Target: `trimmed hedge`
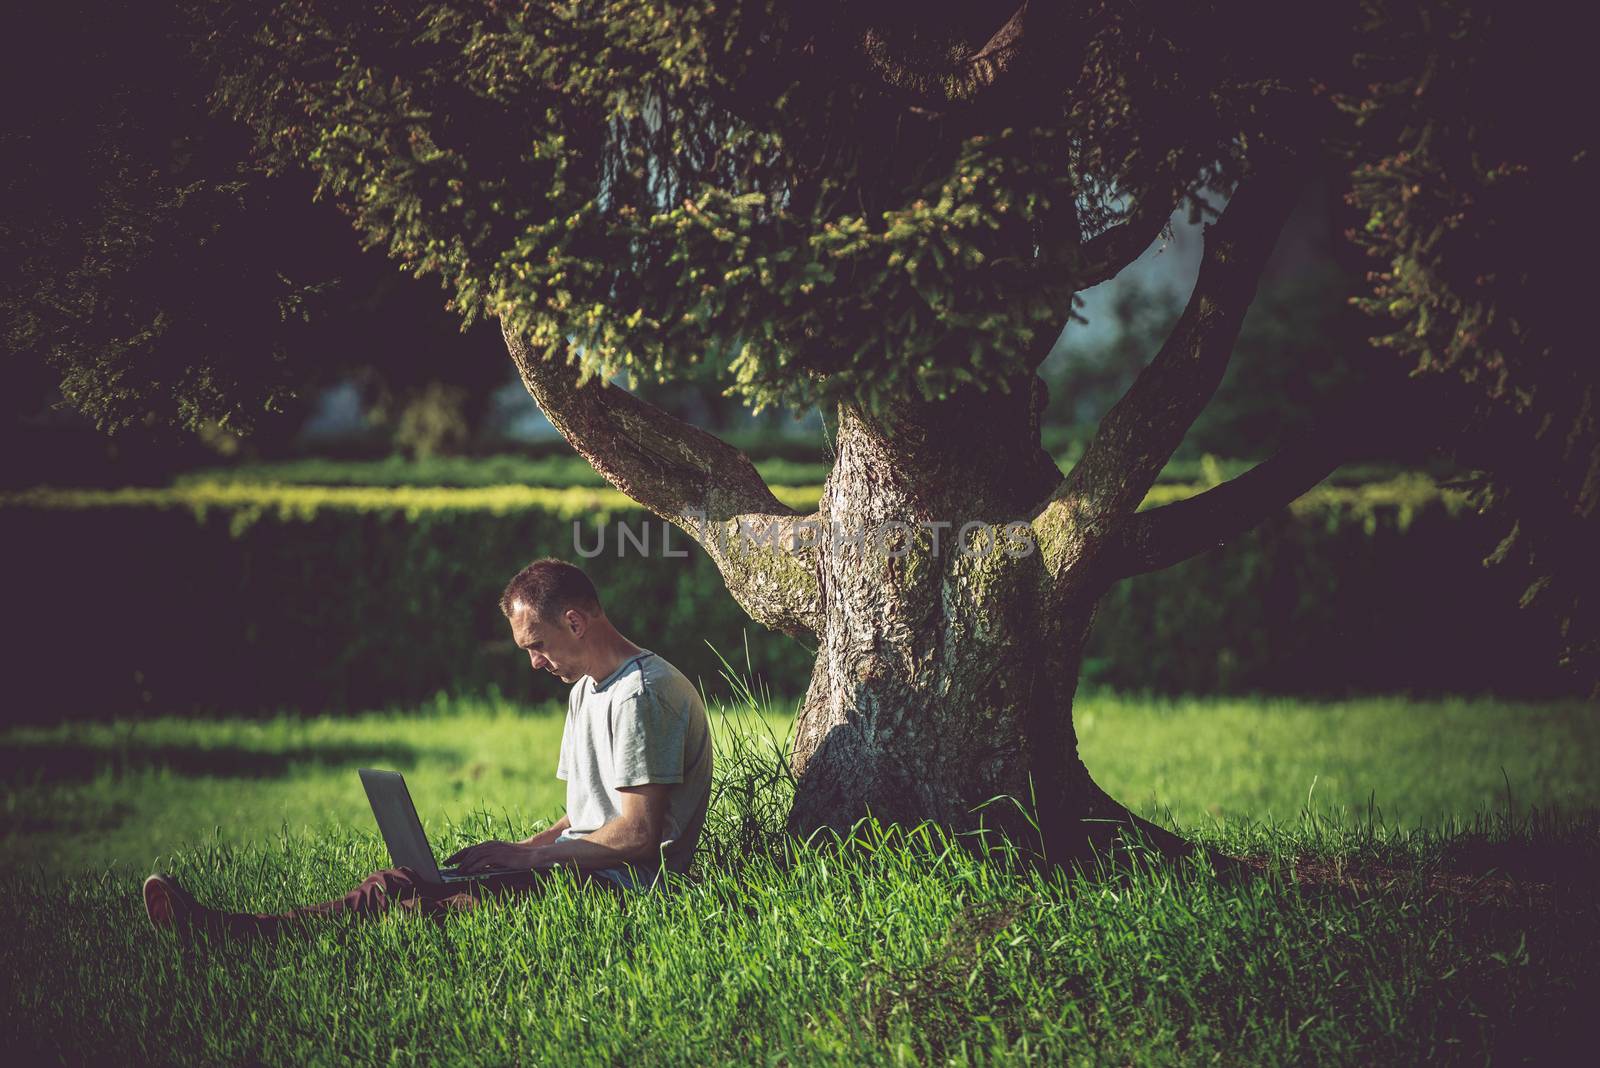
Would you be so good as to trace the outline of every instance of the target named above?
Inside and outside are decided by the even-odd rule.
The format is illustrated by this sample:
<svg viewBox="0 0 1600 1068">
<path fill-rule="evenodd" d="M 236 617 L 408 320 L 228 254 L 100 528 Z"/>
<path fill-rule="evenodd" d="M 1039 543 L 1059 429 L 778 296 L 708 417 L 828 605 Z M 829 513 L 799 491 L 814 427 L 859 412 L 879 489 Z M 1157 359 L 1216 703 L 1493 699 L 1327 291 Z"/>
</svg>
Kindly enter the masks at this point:
<svg viewBox="0 0 1600 1068">
<path fill-rule="evenodd" d="M 1582 695 L 1583 687 L 1556 666 L 1557 622 L 1518 605 L 1525 583 L 1506 569 L 1482 565 L 1505 532 L 1469 507 L 1462 493 L 1440 490 L 1426 477 L 1412 475 L 1359 487 L 1319 486 L 1243 537 L 1171 569 L 1137 577 L 1113 588 L 1102 601 L 1085 655 L 1084 680 L 1129 690 L 1346 696 L 1363 693 L 1480 694 L 1535 698 Z M 1200 488 L 1156 486 L 1142 507 L 1165 503 Z"/>
<path fill-rule="evenodd" d="M 287 484 L 313 486 L 423 486 L 496 487 L 508 486 L 608 488 L 602 476 L 581 456 L 570 454 L 537 457 L 509 454 L 480 457 L 436 457 L 414 461 L 398 455 L 380 460 L 342 460 L 314 458 L 205 467 L 179 474 L 174 481 L 179 487 L 205 483 Z M 799 461 L 777 458 L 756 461 L 757 469 L 769 484 L 789 486 L 823 482 L 830 466 L 822 460 Z"/>
<path fill-rule="evenodd" d="M 573 522 L 591 548 L 599 525 L 608 531 L 604 554 L 584 561 L 623 630 L 715 688 L 720 666 L 707 640 L 742 668 L 746 638 L 757 671 L 778 694 L 802 693 L 813 655 L 808 645 L 751 624 L 724 589 L 710 561 L 676 529 L 663 556 L 663 525 L 611 490 L 508 487 L 485 489 L 380 489 L 199 484 L 166 490 L 32 491 L 0 496 L 0 537 L 9 551 L 8 720 L 122 715 L 141 711 L 341 711 L 420 700 L 438 692 L 503 692 L 536 700 L 564 696 L 561 685 L 531 675 L 495 606 L 505 579 L 530 559 L 547 554 L 576 559 Z M 1102 602 L 1086 658 L 1084 682 L 1160 691 L 1254 691 L 1334 695 L 1365 691 L 1482 692 L 1531 697 L 1576 692 L 1549 662 L 1554 627 L 1516 609 L 1517 588 L 1479 565 L 1495 538 L 1456 496 L 1418 477 L 1359 487 L 1321 486 L 1252 534 L 1179 567 L 1121 584 Z M 617 556 L 617 522 L 649 532 L 649 552 Z M 778 490 L 796 508 L 815 504 L 816 486 Z M 1147 505 L 1193 492 L 1199 487 L 1158 486 Z"/>
<path fill-rule="evenodd" d="M 176 476 L 177 487 L 217 484 L 388 487 L 421 487 L 444 486 L 495 488 L 510 486 L 563 488 L 570 487 L 605 488 L 608 484 L 582 457 L 569 452 L 563 455 L 530 456 L 511 454 L 477 457 L 438 457 L 416 461 L 397 456 L 379 460 L 347 460 L 311 458 L 199 468 Z M 798 486 L 823 483 L 831 469 L 831 460 L 819 449 L 808 459 L 763 458 L 754 463 L 765 480 L 773 486 Z M 1209 477 L 1232 478 L 1253 466 L 1257 461 L 1209 456 L 1169 461 L 1157 477 L 1160 483 L 1201 483 Z M 1394 464 L 1351 463 L 1334 470 L 1327 481 L 1334 484 L 1351 485 L 1392 478 L 1398 470 Z M 1060 453 L 1054 459 L 1062 471 L 1070 470 L 1077 453 Z M 1449 469 L 1441 465 L 1438 474 L 1448 474 Z"/>
<path fill-rule="evenodd" d="M 489 490 L 403 490 L 206 486 L 174 490 L 32 491 L 0 497 L 0 536 L 10 550 L 9 602 L 18 638 L 8 647 L 9 719 L 118 715 L 146 710 L 252 712 L 287 707 L 318 714 L 414 701 L 439 692 L 503 692 L 540 700 L 564 695 L 564 687 L 531 674 L 525 655 L 513 645 L 496 603 L 506 580 L 527 561 L 546 554 L 575 559 L 573 523 L 579 520 L 591 545 L 594 524 L 641 527 L 646 515 L 613 491 L 505 487 Z M 662 557 L 662 522 L 649 518 L 651 556 L 606 554 L 583 562 L 624 630 L 712 686 L 720 667 L 706 640 L 742 664 L 744 626 L 762 634 L 760 661 L 774 680 L 807 677 L 812 649 L 749 623 L 704 555 L 673 529 L 670 558 Z"/>
</svg>

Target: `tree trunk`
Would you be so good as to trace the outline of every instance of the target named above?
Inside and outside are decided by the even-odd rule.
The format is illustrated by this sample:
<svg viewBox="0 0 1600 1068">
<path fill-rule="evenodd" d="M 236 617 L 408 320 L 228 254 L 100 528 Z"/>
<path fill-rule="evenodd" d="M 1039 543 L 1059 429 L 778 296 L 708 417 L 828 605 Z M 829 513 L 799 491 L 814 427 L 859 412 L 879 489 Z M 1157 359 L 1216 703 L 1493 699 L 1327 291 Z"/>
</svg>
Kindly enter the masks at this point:
<svg viewBox="0 0 1600 1068">
<path fill-rule="evenodd" d="M 816 548 L 822 610 L 817 661 L 799 717 L 792 763 L 799 782 L 790 829 L 803 834 L 825 826 L 844 834 L 865 812 L 885 823 L 912 824 L 929 819 L 960 832 L 989 828 L 1059 864 L 1104 851 L 1132 818 L 1094 783 L 1078 755 L 1071 713 L 1084 647 L 1100 592 L 1086 565 L 1078 582 L 1051 577 L 1025 523 L 1060 482 L 1061 474 L 1039 444 L 1038 417 L 1046 394 L 1036 377 L 1005 392 L 976 393 L 943 403 L 908 406 L 876 419 L 848 406 L 840 410 L 836 466 L 823 491 Z M 1163 846 L 1182 849 L 1178 839 L 1144 823 L 1140 830 Z"/>
</svg>

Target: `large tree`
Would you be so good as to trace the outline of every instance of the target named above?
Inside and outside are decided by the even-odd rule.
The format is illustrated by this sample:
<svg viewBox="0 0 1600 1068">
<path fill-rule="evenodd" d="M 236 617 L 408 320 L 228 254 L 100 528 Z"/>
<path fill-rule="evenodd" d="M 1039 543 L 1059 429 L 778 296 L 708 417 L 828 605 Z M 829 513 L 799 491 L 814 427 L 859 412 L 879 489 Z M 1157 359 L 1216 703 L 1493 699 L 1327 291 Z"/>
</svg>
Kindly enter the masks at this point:
<svg viewBox="0 0 1600 1068">
<path fill-rule="evenodd" d="M 463 316 L 494 318 L 530 394 L 576 449 L 619 489 L 698 540 L 748 614 L 773 629 L 815 635 L 819 652 L 796 732 L 794 830 L 849 827 L 860 817 L 992 827 L 1064 861 L 1140 822 L 1094 783 L 1078 756 L 1071 712 L 1082 652 L 1099 600 L 1112 583 L 1187 559 L 1245 531 L 1324 478 L 1360 441 L 1448 430 L 1400 369 L 1386 387 L 1335 399 L 1306 432 L 1244 475 L 1181 503 L 1139 512 L 1141 500 L 1218 385 L 1273 243 L 1306 178 L 1348 145 L 1352 125 L 1335 103 L 1358 96 L 1362 22 L 1357 6 L 1178 2 L 991 5 L 813 0 L 546 3 L 290 1 L 205 5 L 206 51 L 220 73 L 218 101 L 255 131 L 260 159 L 280 168 L 308 166 L 365 237 L 417 273 L 436 275 Z M 1207 228 L 1200 277 L 1177 324 L 1065 474 L 1039 445 L 1046 390 L 1037 372 L 1081 290 L 1113 276 L 1152 243 L 1178 208 L 1201 213 L 1210 197 L 1227 205 Z M 824 404 L 837 413 L 836 461 L 814 515 L 782 506 L 739 451 L 607 382 L 620 375 L 717 382 L 756 406 Z"/>
</svg>

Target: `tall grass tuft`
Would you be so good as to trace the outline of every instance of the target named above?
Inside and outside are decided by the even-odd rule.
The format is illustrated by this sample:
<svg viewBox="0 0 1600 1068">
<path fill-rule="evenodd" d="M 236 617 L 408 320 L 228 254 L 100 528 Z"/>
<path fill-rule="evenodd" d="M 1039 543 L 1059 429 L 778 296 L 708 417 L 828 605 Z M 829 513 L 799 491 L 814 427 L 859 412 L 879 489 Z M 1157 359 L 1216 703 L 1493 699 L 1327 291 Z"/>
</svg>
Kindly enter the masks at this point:
<svg viewBox="0 0 1600 1068">
<path fill-rule="evenodd" d="M 715 717 L 719 744 L 715 754 L 715 772 L 711 802 L 698 851 L 697 865 L 737 872 L 750 857 L 778 858 L 786 843 L 786 824 L 796 785 L 789 763 L 794 717 L 789 717 L 790 729 L 781 739 L 772 728 L 773 699 L 765 687 L 751 682 L 755 675 L 746 645 L 746 673 L 738 672 L 720 651 L 707 642 L 722 666 L 721 674 L 731 697 L 725 702 L 708 703 Z"/>
</svg>

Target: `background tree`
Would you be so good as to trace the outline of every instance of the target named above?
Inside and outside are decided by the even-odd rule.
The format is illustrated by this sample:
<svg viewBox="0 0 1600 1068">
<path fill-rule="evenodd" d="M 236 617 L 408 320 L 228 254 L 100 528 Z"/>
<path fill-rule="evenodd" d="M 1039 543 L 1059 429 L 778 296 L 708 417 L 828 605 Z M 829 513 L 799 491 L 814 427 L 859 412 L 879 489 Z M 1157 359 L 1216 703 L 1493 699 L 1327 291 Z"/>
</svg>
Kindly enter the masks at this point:
<svg viewBox="0 0 1600 1068">
<path fill-rule="evenodd" d="M 1098 343 L 1075 342 L 1073 325 L 1069 324 L 1066 333 L 1068 344 L 1064 352 L 1059 351 L 1040 368 L 1048 389 L 1048 402 L 1043 416 L 1046 422 L 1075 427 L 1079 436 L 1089 434 L 1102 416 L 1128 388 L 1148 358 L 1177 321 L 1182 309 L 1182 299 L 1172 288 L 1156 288 L 1136 279 L 1120 285 L 1106 315 L 1115 324 Z"/>
<path fill-rule="evenodd" d="M 1359 444 L 1435 431 L 1400 372 L 1328 407 L 1313 424 L 1248 473 L 1177 505 L 1135 510 L 1221 380 L 1268 254 L 1305 178 L 1324 161 L 1357 41 L 1357 12 L 1338 4 L 1289 13 L 1269 4 L 1020 5 L 995 17 L 982 5 L 811 2 L 540 5 L 469 2 L 411 5 L 287 0 L 274 6 L 205 4 L 221 104 L 255 131 L 260 158 L 280 172 L 307 165 L 364 236 L 416 273 L 437 275 L 466 319 L 495 318 L 527 388 L 560 431 L 614 485 L 700 541 L 747 612 L 770 627 L 816 635 L 820 651 L 798 724 L 794 829 L 844 828 L 869 811 L 884 820 L 992 826 L 1067 860 L 1137 821 L 1093 782 L 1077 755 L 1070 708 L 1096 603 L 1113 582 L 1183 560 L 1244 531 L 1319 481 Z M 1039 445 L 1046 390 L 1036 372 L 1080 290 L 1112 276 L 1152 243 L 1175 208 L 1214 193 L 1228 205 L 1207 231 L 1199 281 L 1174 327 L 1064 476 Z M 801 517 L 777 501 L 741 453 L 606 381 L 619 374 L 718 382 L 757 406 L 821 404 L 837 412 L 837 457 L 816 514 Z M 971 522 L 1010 526 L 1016 540 L 960 537 Z"/>
<path fill-rule="evenodd" d="M 1477 507 L 1499 518 L 1508 533 L 1486 562 L 1515 568 L 1528 583 L 1521 602 L 1558 620 L 1563 638 L 1561 660 L 1600 700 L 1600 614 L 1592 558 L 1600 539 L 1600 400 L 1588 305 L 1591 271 L 1582 262 L 1596 246 L 1596 215 L 1590 201 L 1599 184 L 1592 124 L 1571 121 L 1565 109 L 1589 93 L 1579 81 L 1591 62 L 1585 35 L 1564 33 L 1529 10 L 1463 0 L 1422 5 L 1370 0 L 1359 63 L 1365 85 L 1339 99 L 1358 127 L 1344 149 L 1356 166 L 1350 200 L 1363 217 L 1348 236 L 1372 256 L 1371 292 L 1360 304 L 1386 332 L 1377 342 L 1393 350 L 1454 414 L 1445 446 L 1472 474 L 1464 480 Z"/>
<path fill-rule="evenodd" d="M 1274 281 L 1264 282 L 1244 321 L 1228 369 L 1213 398 L 1189 430 L 1174 457 L 1192 459 L 1206 453 L 1238 459 L 1261 459 L 1312 420 L 1328 397 L 1363 387 L 1365 375 L 1392 372 L 1394 360 L 1365 343 L 1371 325 L 1347 303 L 1361 288 L 1360 280 L 1329 261 L 1306 265 Z M 1043 419 L 1076 439 L 1087 438 L 1107 411 L 1129 387 L 1180 316 L 1184 303 L 1176 291 L 1135 280 L 1118 287 L 1106 313 L 1114 327 L 1089 340 L 1078 340 L 1076 327 L 1068 326 L 1066 352 L 1058 351 L 1040 368 L 1051 397 Z M 1350 458 L 1416 461 L 1420 456 L 1375 455 Z"/>
</svg>

